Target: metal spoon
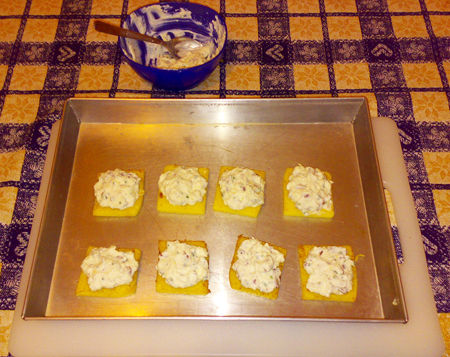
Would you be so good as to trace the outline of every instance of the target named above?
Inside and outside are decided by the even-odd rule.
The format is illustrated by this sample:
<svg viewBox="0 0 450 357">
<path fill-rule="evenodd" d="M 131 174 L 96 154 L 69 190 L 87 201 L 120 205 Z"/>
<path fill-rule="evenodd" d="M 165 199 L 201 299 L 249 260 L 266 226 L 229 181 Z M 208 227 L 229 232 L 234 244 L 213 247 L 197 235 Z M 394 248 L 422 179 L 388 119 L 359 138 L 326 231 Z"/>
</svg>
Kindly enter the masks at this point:
<svg viewBox="0 0 450 357">
<path fill-rule="evenodd" d="M 134 31 L 130 30 L 105 22 L 99 20 L 95 20 L 94 26 L 97 31 L 113 35 L 140 40 L 153 43 L 164 46 L 174 58 L 179 59 L 180 57 L 180 51 L 185 53 L 186 49 L 193 49 L 203 46 L 200 42 L 186 36 L 174 38 L 168 41 L 164 41 L 158 38 L 139 33 Z"/>
</svg>

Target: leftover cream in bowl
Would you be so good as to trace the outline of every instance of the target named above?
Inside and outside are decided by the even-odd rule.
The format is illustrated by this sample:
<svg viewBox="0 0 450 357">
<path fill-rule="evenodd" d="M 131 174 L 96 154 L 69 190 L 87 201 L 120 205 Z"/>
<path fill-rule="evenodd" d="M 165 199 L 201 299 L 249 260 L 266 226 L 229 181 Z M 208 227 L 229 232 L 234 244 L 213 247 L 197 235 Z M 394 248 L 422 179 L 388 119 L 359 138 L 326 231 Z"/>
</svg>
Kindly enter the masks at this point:
<svg viewBox="0 0 450 357">
<path fill-rule="evenodd" d="M 187 37 L 192 39 L 200 45 L 190 49 L 181 51 L 179 59 L 172 57 L 163 46 L 151 43 L 120 37 L 119 44 L 123 54 L 130 65 L 136 72 L 159 88 L 181 90 L 194 87 L 208 77 L 218 64 L 223 53 L 227 37 L 227 28 L 224 20 L 216 11 L 203 5 L 192 3 L 182 3 L 168 2 L 148 5 L 140 8 L 128 15 L 122 27 L 167 41 L 176 37 Z"/>
</svg>

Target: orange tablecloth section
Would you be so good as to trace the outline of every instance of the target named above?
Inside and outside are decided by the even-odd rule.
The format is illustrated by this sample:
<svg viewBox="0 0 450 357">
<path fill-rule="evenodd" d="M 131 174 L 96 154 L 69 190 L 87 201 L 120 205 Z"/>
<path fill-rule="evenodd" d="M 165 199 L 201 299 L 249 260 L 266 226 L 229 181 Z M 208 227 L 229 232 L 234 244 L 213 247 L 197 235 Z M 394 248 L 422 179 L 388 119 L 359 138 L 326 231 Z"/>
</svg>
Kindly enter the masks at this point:
<svg viewBox="0 0 450 357">
<path fill-rule="evenodd" d="M 437 310 L 447 345 L 447 356 L 450 350 L 449 254 L 450 218 L 450 131 L 449 89 L 450 67 L 450 0 L 195 0 L 218 11 L 226 18 L 229 34 L 225 56 L 219 67 L 207 80 L 194 89 L 184 92 L 169 92 L 156 88 L 135 74 L 123 60 L 115 37 L 93 31 L 93 20 L 100 18 L 119 25 L 132 10 L 152 2 L 147 0 L 0 0 L 0 339 L 0 356 L 8 355 L 7 342 L 36 202 L 51 127 L 61 116 L 64 101 L 69 97 L 202 98 L 263 97 L 268 98 L 322 96 L 326 97 L 364 96 L 369 100 L 371 115 L 392 117 L 397 124 L 423 239 Z"/>
</svg>

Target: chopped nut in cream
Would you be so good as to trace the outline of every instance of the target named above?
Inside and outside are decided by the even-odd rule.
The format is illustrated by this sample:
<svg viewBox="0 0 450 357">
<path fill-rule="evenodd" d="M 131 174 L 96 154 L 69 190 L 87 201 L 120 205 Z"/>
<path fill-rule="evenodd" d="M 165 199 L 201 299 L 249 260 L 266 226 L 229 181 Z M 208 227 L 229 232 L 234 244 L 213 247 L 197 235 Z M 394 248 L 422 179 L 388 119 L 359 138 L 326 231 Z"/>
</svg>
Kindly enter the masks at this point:
<svg viewBox="0 0 450 357">
<path fill-rule="evenodd" d="M 138 198 L 139 196 L 139 189 L 140 177 L 134 173 L 125 171 L 118 169 L 110 170 L 100 174 L 98 181 L 94 184 L 94 191 L 97 202 L 103 207 L 108 207 L 118 209 L 125 209 L 133 206 Z"/>
<path fill-rule="evenodd" d="M 324 209 L 330 210 L 332 207 L 332 202 L 331 189 L 332 181 L 328 180 L 324 173 L 317 168 L 305 167 L 299 163 L 294 169 L 290 177 L 287 185 L 287 189 L 289 193 L 289 197 L 295 204 L 298 209 L 302 211 L 305 216 L 317 213 Z"/>
<path fill-rule="evenodd" d="M 264 204 L 264 190 L 265 182 L 263 178 L 255 173 L 252 169 L 237 167 L 222 173 L 219 184 L 224 203 L 232 209 L 239 210 L 248 207 L 255 207 Z"/>
<path fill-rule="evenodd" d="M 208 254 L 207 249 L 178 241 L 167 241 L 167 248 L 159 256 L 159 260 L 157 264 L 157 269 L 160 275 L 166 280 L 168 284 L 176 288 L 183 288 L 192 286 L 208 278 Z"/>
<path fill-rule="evenodd" d="M 167 171 L 160 176 L 158 183 L 160 190 L 167 199 L 172 205 L 177 205 L 182 206 L 189 205 L 193 205 L 198 202 L 201 202 L 206 192 L 207 180 L 199 173 L 198 168 L 188 167 L 190 168 L 178 166 L 173 170 Z"/>
<path fill-rule="evenodd" d="M 237 253 L 238 258 L 232 266 L 243 286 L 252 289 L 268 293 L 272 291 L 279 286 L 281 273 L 280 264 L 284 262 L 284 255 L 280 252 L 272 247 L 268 243 L 264 243 L 254 238 L 250 238 L 242 242 L 239 247 Z"/>
<path fill-rule="evenodd" d="M 81 268 L 88 278 L 88 283 L 90 290 L 95 291 L 104 288 L 113 288 L 120 285 L 129 284 L 133 278 L 133 274 L 138 270 L 138 263 L 136 260 L 132 251 L 126 251 L 126 252 L 117 250 L 115 246 L 112 246 L 108 248 L 101 247 L 92 249 L 87 257 L 82 261 Z"/>
<path fill-rule="evenodd" d="M 347 254 L 346 247 L 330 246 L 324 247 L 313 247 L 304 262 L 304 268 L 309 275 L 306 288 L 311 291 L 319 294 L 328 297 L 332 294 L 342 295 L 352 290 L 353 269 L 354 263 Z"/>
</svg>

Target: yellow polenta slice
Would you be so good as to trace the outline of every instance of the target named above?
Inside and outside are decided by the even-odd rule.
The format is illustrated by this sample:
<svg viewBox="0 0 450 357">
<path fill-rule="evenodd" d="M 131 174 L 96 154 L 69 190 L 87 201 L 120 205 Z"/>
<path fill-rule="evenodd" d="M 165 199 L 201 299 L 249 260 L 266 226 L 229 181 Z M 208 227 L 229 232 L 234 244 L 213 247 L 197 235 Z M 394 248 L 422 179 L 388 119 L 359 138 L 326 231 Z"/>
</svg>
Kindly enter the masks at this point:
<svg viewBox="0 0 450 357">
<path fill-rule="evenodd" d="M 257 217 L 261 209 L 261 205 L 254 207 L 246 207 L 240 210 L 235 210 L 226 205 L 223 199 L 219 183 L 222 174 L 227 171 L 234 169 L 236 167 L 227 166 L 223 166 L 220 168 L 219 177 L 216 187 L 215 198 L 213 208 L 215 211 L 228 213 L 235 214 L 243 216 L 253 217 L 253 218 Z M 265 172 L 260 170 L 252 170 L 254 172 L 265 180 Z"/>
<path fill-rule="evenodd" d="M 156 291 L 160 293 L 182 294 L 191 295 L 206 295 L 210 292 L 209 287 L 209 283 L 208 279 L 197 282 L 195 285 L 183 288 L 178 288 L 174 287 L 167 282 L 165 278 L 160 275 L 157 270 L 156 283 Z M 185 243 L 194 246 L 198 246 L 207 249 L 207 244 L 203 241 L 180 241 L 181 243 Z M 158 241 L 159 255 L 167 249 L 167 241 Z M 207 259 L 209 265 L 209 256 Z"/>
<path fill-rule="evenodd" d="M 184 214 L 201 215 L 205 214 L 206 200 L 206 192 L 202 200 L 203 201 L 198 202 L 193 205 L 187 205 L 183 206 L 177 205 L 172 205 L 159 189 L 158 191 L 157 208 L 158 212 Z M 208 181 L 209 173 L 209 168 L 198 168 L 198 173 Z M 162 170 L 165 172 L 176 169 L 179 166 L 175 165 L 168 165 Z"/>
<path fill-rule="evenodd" d="M 143 170 L 129 170 L 126 172 L 131 172 L 136 174 L 141 179 L 139 183 L 139 195 L 135 203 L 132 207 L 124 208 L 126 209 L 121 209 L 106 207 L 101 206 L 95 198 L 93 213 L 94 216 L 113 217 L 127 217 L 136 216 L 139 212 L 141 208 L 143 203 L 144 191 L 144 182 L 145 174 Z"/>
<path fill-rule="evenodd" d="M 314 245 L 305 245 L 298 247 L 298 253 L 300 268 L 300 276 L 302 292 L 302 300 L 321 300 L 325 301 L 348 302 L 354 302 L 356 298 L 357 294 L 357 278 L 356 269 L 354 265 L 353 267 L 352 290 L 345 294 L 340 295 L 336 294 L 332 294 L 328 297 L 309 291 L 306 287 L 309 276 L 304 267 L 304 263 L 311 249 L 315 247 Z M 354 257 L 351 246 L 345 245 L 344 246 L 350 259 L 354 261 Z"/>
<path fill-rule="evenodd" d="M 296 207 L 295 203 L 291 200 L 289 196 L 289 192 L 287 189 L 287 185 L 289 182 L 289 178 L 293 172 L 294 168 L 288 168 L 285 172 L 283 180 L 283 185 L 284 205 L 283 214 L 286 216 L 290 216 L 320 218 L 332 218 L 334 215 L 334 206 L 332 202 L 331 210 L 323 209 L 317 213 L 306 215 L 300 210 Z M 332 180 L 331 174 L 325 171 L 324 173 L 328 180 Z"/>
<path fill-rule="evenodd" d="M 135 272 L 130 283 L 122 285 L 112 288 L 104 288 L 94 291 L 91 290 L 88 283 L 88 278 L 86 274 L 82 270 L 80 276 L 76 290 L 76 296 L 99 297 L 106 297 L 117 298 L 132 295 L 136 292 L 137 284 L 137 279 L 138 271 Z M 120 248 L 116 250 L 124 252 L 130 251 L 134 252 L 134 256 L 137 262 L 140 262 L 141 255 L 141 251 L 138 249 L 130 249 Z M 89 246 L 87 252 L 86 256 L 88 256 L 95 247 Z"/>
<path fill-rule="evenodd" d="M 232 269 L 233 264 L 238 260 L 238 250 L 241 244 L 246 240 L 251 238 L 240 235 L 238 238 L 229 271 L 229 279 L 230 285 L 232 289 L 263 297 L 274 300 L 278 298 L 279 288 L 276 288 L 269 293 L 254 289 L 243 286 L 235 270 Z M 286 259 L 287 249 L 273 245 L 268 243 L 271 247 L 279 251 Z M 281 263 L 279 266 L 281 272 L 283 271 L 284 263 Z M 263 244 L 267 242 L 259 241 Z"/>
</svg>

